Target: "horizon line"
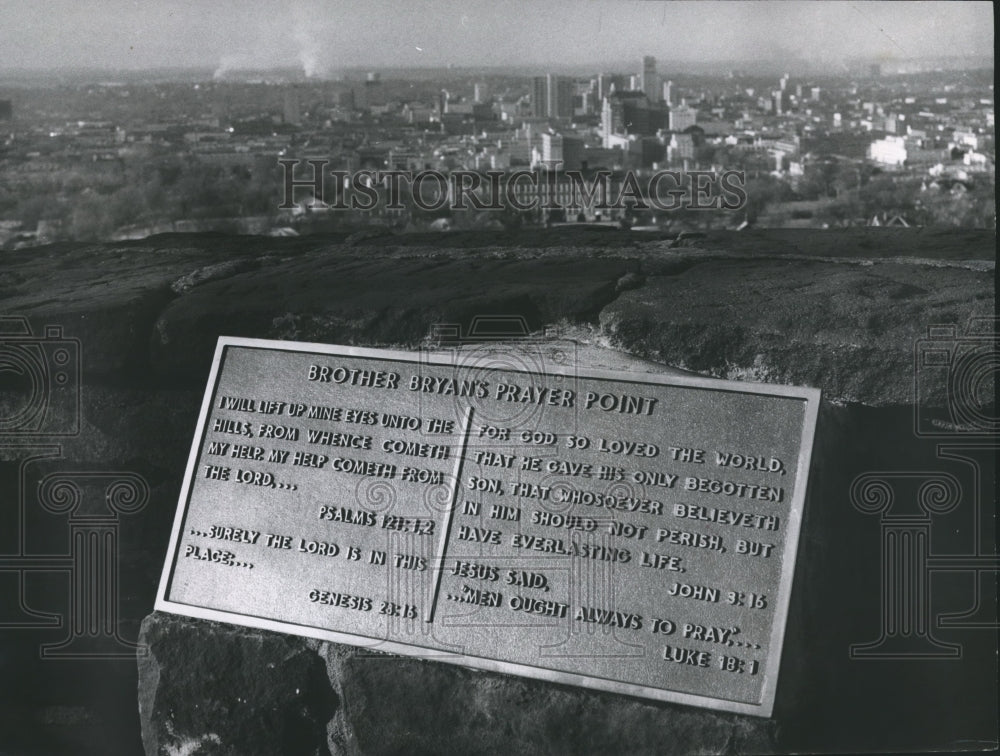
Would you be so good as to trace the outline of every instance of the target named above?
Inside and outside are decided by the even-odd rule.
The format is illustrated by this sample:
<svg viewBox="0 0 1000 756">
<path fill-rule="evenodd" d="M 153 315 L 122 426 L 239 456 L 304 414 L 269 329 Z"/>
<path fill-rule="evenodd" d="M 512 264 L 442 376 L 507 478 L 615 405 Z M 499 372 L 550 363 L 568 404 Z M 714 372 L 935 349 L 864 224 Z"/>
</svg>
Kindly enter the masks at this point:
<svg viewBox="0 0 1000 756">
<path fill-rule="evenodd" d="M 228 71 L 233 73 L 298 72 L 307 78 L 322 79 L 341 71 L 361 72 L 385 70 L 396 71 L 419 71 L 448 70 L 469 71 L 544 70 L 589 68 L 598 73 L 612 72 L 630 64 L 632 59 L 622 59 L 613 61 L 583 62 L 484 64 L 466 63 L 445 63 L 419 66 L 380 63 L 333 66 L 323 75 L 306 76 L 300 64 L 227 67 Z M 217 71 L 220 64 L 207 62 L 182 65 L 156 65 L 129 67 L 99 66 L 0 66 L 0 73 L 134 73 L 171 71 L 184 72 Z M 823 65 L 836 62 L 827 59 L 777 56 L 772 58 L 701 59 L 694 63 L 685 59 L 656 58 L 657 66 L 678 65 L 703 67 L 716 66 L 755 66 L 789 63 L 816 65 Z M 975 63 L 974 68 L 994 67 L 994 56 L 983 54 L 957 54 L 902 57 L 889 59 L 879 56 L 848 56 L 838 60 L 843 63 L 879 63 L 883 65 L 929 61 L 964 61 Z M 635 62 L 641 63 L 641 56 Z"/>
</svg>

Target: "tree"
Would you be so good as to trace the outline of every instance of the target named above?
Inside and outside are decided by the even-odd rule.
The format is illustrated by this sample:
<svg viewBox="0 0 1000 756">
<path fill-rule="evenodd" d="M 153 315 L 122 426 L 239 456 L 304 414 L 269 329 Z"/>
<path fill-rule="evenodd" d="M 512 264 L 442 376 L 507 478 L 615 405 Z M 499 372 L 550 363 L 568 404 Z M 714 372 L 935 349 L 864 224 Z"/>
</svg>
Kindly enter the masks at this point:
<svg viewBox="0 0 1000 756">
<path fill-rule="evenodd" d="M 747 199 L 745 207 L 747 221 L 755 222 L 764 212 L 768 206 L 791 200 L 793 196 L 791 188 L 787 183 L 772 176 L 765 175 L 758 178 L 753 178 L 747 181 L 745 188 Z"/>
</svg>

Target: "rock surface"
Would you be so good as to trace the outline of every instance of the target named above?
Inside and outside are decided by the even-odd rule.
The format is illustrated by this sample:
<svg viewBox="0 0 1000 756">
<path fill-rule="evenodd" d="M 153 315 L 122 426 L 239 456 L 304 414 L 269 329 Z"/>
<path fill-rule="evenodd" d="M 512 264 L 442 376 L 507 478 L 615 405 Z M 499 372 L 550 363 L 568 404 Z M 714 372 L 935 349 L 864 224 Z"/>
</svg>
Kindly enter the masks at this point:
<svg viewBox="0 0 1000 756">
<path fill-rule="evenodd" d="M 848 658 L 848 647 L 876 636 L 880 595 L 879 522 L 851 507 L 850 487 L 858 473 L 874 470 L 945 470 L 963 481 L 964 496 L 976 495 L 969 463 L 938 458 L 936 441 L 913 435 L 915 418 L 935 413 L 946 430 L 955 428 L 948 369 L 919 371 L 914 360 L 931 325 L 950 325 L 969 344 L 970 322 L 994 314 L 994 233 L 903 229 L 719 232 L 679 242 L 660 234 L 553 229 L 516 233 L 280 239 L 172 235 L 118 245 L 60 245 L 4 254 L 0 275 L 2 313 L 26 318 L 40 340 L 46 326 L 62 326 L 61 338 L 78 339 L 81 359 L 79 433 L 58 439 L 62 457 L 26 466 L 28 484 L 48 469 L 132 472 L 148 482 L 150 503 L 120 524 L 121 634 L 134 641 L 143 621 L 138 690 L 146 754 L 637 753 L 753 753 L 973 747 L 996 740 L 995 643 L 988 633 L 950 632 L 965 652 L 962 660 L 859 662 Z M 817 386 L 825 392 L 774 719 L 728 715 L 388 656 L 297 638 L 150 612 L 215 340 L 219 334 L 409 348 L 425 346 L 434 325 L 459 325 L 466 333 L 477 316 L 499 316 L 533 331 L 577 342 L 579 363 L 621 370 L 688 370 L 724 378 Z M 56 752 L 131 754 L 139 748 L 134 683 L 92 702 L 86 680 L 119 680 L 94 661 L 90 671 L 39 662 L 35 639 L 18 635 L 0 658 L 0 679 L 28 680 L 1 693 L 0 742 L 30 753 Z M 20 485 L 18 447 L 0 445 L 0 485 Z M 939 554 L 967 547 L 968 522 L 954 522 L 954 536 L 934 541 Z M 992 383 L 984 381 L 963 398 L 989 411 Z M 980 464 L 983 500 L 991 501 L 992 460 Z M 108 728 L 135 728 L 134 740 L 92 737 Z M 58 722 L 69 735 L 45 739 L 35 722 Z M 54 532 L 40 550 L 66 551 L 66 535 Z M 52 527 L 29 498 L 29 526 Z"/>
<path fill-rule="evenodd" d="M 600 341 L 660 362 L 715 376 L 803 384 L 821 387 L 829 400 L 882 406 L 909 400 L 912 394 L 912 349 L 930 325 L 953 324 L 962 329 L 971 318 L 993 314 L 994 236 L 991 232 L 875 229 L 814 232 L 783 230 L 713 233 L 678 245 L 659 234 L 579 229 L 533 233 L 379 236 L 348 245 L 314 238 L 284 239 L 168 235 L 115 246 L 63 245 L 6 253 L 0 295 L 8 312 L 58 326 L 83 343 L 83 370 L 90 379 L 125 375 L 158 383 L 200 385 L 219 334 L 365 345 L 419 346 L 436 325 L 467 325 L 476 314 L 518 316 L 531 331 L 562 322 L 592 324 Z M 943 402 L 942 386 L 928 393 Z"/>
<path fill-rule="evenodd" d="M 965 323 L 969 317 L 990 317 L 993 307 L 992 270 L 963 267 L 933 267 L 911 262 L 880 262 L 869 265 L 779 258 L 764 266 L 753 260 L 721 259 L 699 264 L 671 275 L 649 275 L 644 286 L 621 295 L 600 312 L 600 327 L 610 342 L 636 354 L 668 364 L 728 379 L 822 387 L 827 400 L 883 406 L 910 402 L 913 394 L 913 347 L 932 324 Z M 945 392 L 940 384 L 929 393 L 940 400 Z"/>
<path fill-rule="evenodd" d="M 630 754 L 757 753 L 773 751 L 775 724 L 766 720 L 649 703 L 630 698 L 453 667 L 449 665 L 204 622 L 158 613 L 144 620 L 141 639 L 151 654 L 140 661 L 140 714 L 144 723 L 143 740 L 147 754 L 372 754 L 587 754 L 626 753 Z"/>
<path fill-rule="evenodd" d="M 143 744 L 147 754 L 241 754 L 264 753 L 310 756 L 325 753 L 326 727 L 336 709 L 337 701 L 320 657 L 302 639 L 270 633 L 260 633 L 229 625 L 195 623 L 179 618 L 163 621 L 153 614 L 144 622 L 140 639 L 153 653 L 139 656 L 140 674 L 139 714 L 149 724 L 143 731 Z"/>
</svg>

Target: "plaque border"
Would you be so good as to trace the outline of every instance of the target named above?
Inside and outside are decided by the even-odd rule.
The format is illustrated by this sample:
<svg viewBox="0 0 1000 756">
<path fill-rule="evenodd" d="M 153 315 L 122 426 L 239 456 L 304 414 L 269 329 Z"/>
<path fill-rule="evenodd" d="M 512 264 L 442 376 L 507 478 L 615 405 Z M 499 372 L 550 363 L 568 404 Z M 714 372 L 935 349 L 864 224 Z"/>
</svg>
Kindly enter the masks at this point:
<svg viewBox="0 0 1000 756">
<path fill-rule="evenodd" d="M 157 611 L 301 636 L 412 657 L 428 659 L 470 668 L 654 700 L 769 718 L 773 712 L 800 535 L 821 396 L 821 389 L 777 384 L 748 383 L 708 377 L 582 368 L 547 368 L 545 373 L 622 382 L 624 374 L 632 382 L 695 388 L 798 399 L 805 402 L 796 481 L 789 505 L 781 574 L 759 703 L 749 703 L 646 686 L 523 664 L 468 655 L 412 644 L 387 640 L 182 603 L 165 598 L 178 557 L 180 534 L 190 501 L 192 484 L 225 353 L 229 346 L 397 361 L 415 364 L 454 366 L 454 353 L 379 349 L 319 343 L 219 336 L 190 451 L 154 606 Z M 513 367 L 504 367 L 505 371 L 525 373 Z"/>
</svg>

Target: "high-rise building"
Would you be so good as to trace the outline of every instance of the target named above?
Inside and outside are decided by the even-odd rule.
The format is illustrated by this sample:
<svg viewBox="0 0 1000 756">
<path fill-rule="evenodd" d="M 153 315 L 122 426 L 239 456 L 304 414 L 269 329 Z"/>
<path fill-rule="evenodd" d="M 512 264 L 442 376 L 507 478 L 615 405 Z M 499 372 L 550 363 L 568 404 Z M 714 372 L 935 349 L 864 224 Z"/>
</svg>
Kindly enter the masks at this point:
<svg viewBox="0 0 1000 756">
<path fill-rule="evenodd" d="M 539 117 L 560 118 L 572 118 L 573 112 L 574 84 L 571 79 L 551 74 L 533 77 L 531 97 L 532 114 Z"/>
<path fill-rule="evenodd" d="M 531 102 L 531 107 L 532 115 L 538 117 L 544 117 L 548 116 L 548 77 L 544 76 L 537 76 L 532 79 Z"/>
<path fill-rule="evenodd" d="M 668 80 L 663 83 L 662 88 L 662 98 L 665 103 L 669 106 L 673 104 L 672 93 L 673 84 L 672 80 Z"/>
<path fill-rule="evenodd" d="M 485 83 L 474 83 L 474 101 L 478 103 L 486 102 L 490 97 L 489 85 Z"/>
<path fill-rule="evenodd" d="M 621 74 L 600 74 L 597 80 L 597 98 L 598 102 L 603 102 L 604 98 L 608 97 L 612 91 L 623 91 L 629 89 L 629 77 Z"/>
<path fill-rule="evenodd" d="M 364 92 L 364 107 L 368 108 L 373 106 L 385 104 L 385 97 L 379 72 L 368 72 L 362 88 Z"/>
<path fill-rule="evenodd" d="M 784 111 L 784 91 L 781 89 L 772 90 L 772 102 L 773 112 L 777 115 L 782 115 Z"/>
<path fill-rule="evenodd" d="M 640 86 L 650 103 L 654 103 L 659 101 L 661 96 L 661 92 L 659 80 L 656 70 L 656 61 L 654 56 L 645 56 L 643 59 L 643 66 Z"/>
<path fill-rule="evenodd" d="M 574 94 L 574 88 L 573 81 L 568 78 L 550 75 L 549 92 L 550 99 L 549 110 L 550 117 L 565 118 L 572 118 L 574 110 L 573 104 Z"/>
<path fill-rule="evenodd" d="M 697 116 L 697 110 L 686 105 L 680 105 L 670 109 L 669 116 L 669 130 L 675 132 L 682 132 L 687 128 L 696 124 Z"/>
<path fill-rule="evenodd" d="M 661 104 L 650 104 L 644 94 L 639 91 L 615 92 L 604 100 L 602 111 L 602 133 L 605 148 L 609 147 L 616 141 L 615 137 L 652 136 L 660 129 L 667 127 L 667 109 Z"/>
<path fill-rule="evenodd" d="M 577 170 L 583 167 L 585 151 L 584 142 L 584 138 L 573 135 L 564 135 L 563 142 L 563 166 L 564 170 Z"/>
<path fill-rule="evenodd" d="M 608 149 L 611 145 L 611 138 L 614 133 L 613 112 L 611 101 L 611 97 L 607 96 L 602 100 L 601 121 L 602 146 Z"/>
<path fill-rule="evenodd" d="M 12 100 L 0 100 L 0 121 L 7 120 L 12 120 L 13 116 Z"/>
<path fill-rule="evenodd" d="M 570 135 L 543 133 L 541 147 L 541 160 L 549 168 L 563 170 L 577 170 L 581 168 L 584 151 L 584 143 L 582 138 Z"/>
</svg>

